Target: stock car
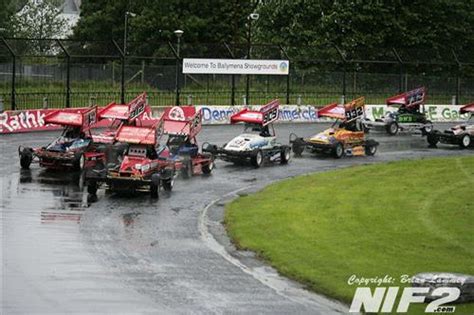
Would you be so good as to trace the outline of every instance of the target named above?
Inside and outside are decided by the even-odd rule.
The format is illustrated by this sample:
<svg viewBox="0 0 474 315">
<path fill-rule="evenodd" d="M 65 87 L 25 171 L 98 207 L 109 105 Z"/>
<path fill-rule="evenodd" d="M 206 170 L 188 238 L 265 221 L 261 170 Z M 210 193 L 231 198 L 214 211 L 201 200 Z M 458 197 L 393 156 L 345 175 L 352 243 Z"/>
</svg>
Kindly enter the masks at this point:
<svg viewBox="0 0 474 315">
<path fill-rule="evenodd" d="M 101 184 L 106 184 L 109 191 L 114 192 L 122 192 L 149 191 L 151 198 L 158 198 L 160 186 L 166 191 L 172 190 L 176 173 L 176 163 L 168 159 L 159 157 L 159 153 L 156 149 L 162 134 L 162 122 L 161 120 L 152 126 L 130 126 L 122 125 L 117 132 L 115 136 L 116 141 L 126 144 L 127 148 L 122 157 L 120 164 L 114 165 L 107 165 L 104 169 L 92 170 L 87 177 L 86 181 L 88 193 L 95 196 Z"/>
<path fill-rule="evenodd" d="M 437 146 L 438 142 L 445 144 L 459 145 L 462 148 L 466 148 L 474 146 L 474 103 L 471 103 L 460 108 L 460 114 L 470 114 L 468 120 L 463 124 L 457 125 L 443 132 L 436 130 L 433 131 L 427 135 L 427 140 L 430 146 L 435 147 Z"/>
<path fill-rule="evenodd" d="M 105 165 L 105 163 L 116 162 L 118 156 L 126 147 L 120 143 L 116 144 L 115 136 L 119 128 L 123 125 L 127 125 L 131 126 L 143 124 L 143 120 L 140 120 L 144 113 L 151 111 L 146 98 L 146 93 L 142 93 L 127 104 L 117 104 L 113 102 L 109 104 L 97 112 L 97 121 L 107 120 L 111 120 L 109 127 L 97 134 L 92 134 L 92 144 L 84 154 L 85 160 L 85 168 L 89 170 L 97 167 L 96 164 L 101 163 Z M 85 178 L 89 175 L 86 171 Z"/>
<path fill-rule="evenodd" d="M 62 134 L 57 138 L 46 146 L 35 148 L 19 146 L 18 150 L 20 159 L 21 168 L 28 169 L 33 161 L 38 161 L 40 166 L 49 169 L 75 169 L 79 170 L 83 168 L 85 163 L 84 153 L 89 149 L 92 144 L 92 137 L 90 129 L 97 119 L 97 107 L 93 107 L 73 112 L 74 111 L 57 110 L 45 116 L 44 120 L 46 124 L 56 124 L 64 127 Z"/>
<path fill-rule="evenodd" d="M 376 129 L 377 130 L 383 129 L 390 135 L 396 135 L 400 129 L 400 131 L 404 131 L 413 132 L 418 130 L 421 131 L 422 135 L 426 135 L 433 130 L 433 125 L 431 121 L 427 119 L 424 109 L 424 103 L 426 96 L 426 91 L 424 87 L 422 87 L 388 98 L 385 103 L 389 106 L 399 106 L 397 111 L 387 113 L 380 119 L 376 119 L 373 121 L 367 119 L 363 121 L 364 126 L 366 130 Z M 419 110 L 422 106 L 423 111 Z"/>
<path fill-rule="evenodd" d="M 199 152 L 199 146 L 196 137 L 202 128 L 202 114 L 201 110 L 196 110 L 195 106 L 174 106 L 166 109 L 162 116 L 163 122 L 163 133 L 169 136 L 165 146 L 161 152 L 160 156 L 180 162 L 181 167 L 180 171 L 184 178 L 188 178 L 196 174 L 210 174 L 214 167 L 214 159 L 212 154 L 204 152 Z"/>
<path fill-rule="evenodd" d="M 273 122 L 278 120 L 279 100 L 275 100 L 262 107 L 259 111 L 251 110 L 245 108 L 239 112 L 231 116 L 230 121 L 232 125 L 241 122 L 245 123 L 245 128 L 244 133 L 232 139 L 228 143 L 221 147 L 207 143 L 203 144 L 203 151 L 211 153 L 213 156 L 229 162 L 238 163 L 250 162 L 256 168 L 260 167 L 265 161 L 278 162 L 282 164 L 288 163 L 291 153 L 290 146 L 281 144 L 277 140 L 273 126 Z"/>
<path fill-rule="evenodd" d="M 114 102 L 110 103 L 102 109 L 97 112 L 97 120 L 99 121 L 107 119 L 111 120 L 110 127 L 98 134 L 93 134 L 92 136 L 94 143 L 110 144 L 114 142 L 114 137 L 118 129 L 123 125 L 134 125 L 141 115 L 147 111 L 150 112 L 150 108 L 147 102 L 145 91 L 127 104 L 117 104 Z"/>
<path fill-rule="evenodd" d="M 366 138 L 360 118 L 364 116 L 365 99 L 362 97 L 344 105 L 340 105 L 333 103 L 326 106 L 318 111 L 318 116 L 332 118 L 337 118 L 331 128 L 305 139 L 294 134 L 290 134 L 290 144 L 295 155 L 300 157 L 305 149 L 313 153 L 320 153 L 333 155 L 336 158 L 340 158 L 345 155 L 350 156 L 361 156 L 366 155 L 371 156 L 376 153 L 378 144 L 376 141 Z"/>
</svg>

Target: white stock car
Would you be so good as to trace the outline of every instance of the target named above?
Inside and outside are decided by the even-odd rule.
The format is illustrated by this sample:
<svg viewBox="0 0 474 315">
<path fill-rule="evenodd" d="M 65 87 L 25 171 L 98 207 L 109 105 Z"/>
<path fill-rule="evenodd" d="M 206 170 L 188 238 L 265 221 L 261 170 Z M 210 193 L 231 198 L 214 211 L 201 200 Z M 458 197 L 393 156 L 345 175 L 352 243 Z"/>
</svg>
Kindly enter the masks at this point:
<svg viewBox="0 0 474 315">
<path fill-rule="evenodd" d="M 210 152 L 216 157 L 225 161 L 237 163 L 249 162 L 256 167 L 260 167 L 265 161 L 278 162 L 285 164 L 289 162 L 291 150 L 289 146 L 281 144 L 277 141 L 272 123 L 278 118 L 278 114 L 279 100 L 274 100 L 257 111 L 248 110 L 247 108 L 231 116 L 231 124 L 242 122 L 246 124 L 244 133 L 232 139 L 228 143 L 221 147 L 207 143 L 203 144 L 203 151 Z"/>
</svg>

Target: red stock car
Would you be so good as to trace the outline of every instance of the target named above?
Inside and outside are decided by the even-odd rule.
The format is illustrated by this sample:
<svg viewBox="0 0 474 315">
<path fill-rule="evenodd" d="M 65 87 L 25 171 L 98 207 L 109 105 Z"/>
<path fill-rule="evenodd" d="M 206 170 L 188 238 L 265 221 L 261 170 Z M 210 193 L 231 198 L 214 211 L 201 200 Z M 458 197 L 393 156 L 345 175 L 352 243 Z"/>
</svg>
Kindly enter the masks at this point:
<svg viewBox="0 0 474 315">
<path fill-rule="evenodd" d="M 86 179 L 89 194 L 95 195 L 99 186 L 105 182 L 109 191 L 117 192 L 149 191 L 152 198 L 158 198 L 159 194 L 159 188 L 163 187 L 167 192 L 172 190 L 176 173 L 176 163 L 168 159 L 160 158 L 157 149 L 158 141 L 162 134 L 162 121 L 161 121 L 150 127 L 126 126 L 124 125 L 120 127 L 115 136 L 115 140 L 128 146 L 119 165 L 108 166 L 99 172 L 90 172 L 96 176 L 89 175 Z"/>
<path fill-rule="evenodd" d="M 200 152 L 199 146 L 196 137 L 202 128 L 202 114 L 201 110 L 196 110 L 195 106 L 174 106 L 166 109 L 162 116 L 163 122 L 163 131 L 168 137 L 166 148 L 162 151 L 160 156 L 170 159 L 182 165 L 181 170 L 181 174 L 187 178 L 193 175 L 203 173 L 209 175 L 214 167 L 214 160 L 212 154 Z"/>
<path fill-rule="evenodd" d="M 28 169 L 33 161 L 38 161 L 40 166 L 50 169 L 62 169 L 66 168 L 73 169 L 83 169 L 85 161 L 84 153 L 92 146 L 92 136 L 90 132 L 91 126 L 96 122 L 97 114 L 97 107 L 75 111 L 57 110 L 47 115 L 44 119 L 46 124 L 56 124 L 64 127 L 62 135 L 46 146 L 35 148 L 19 146 L 18 150 L 20 158 L 20 164 L 23 169 Z"/>
<path fill-rule="evenodd" d="M 110 127 L 99 134 L 92 134 L 93 142 L 98 143 L 109 144 L 114 142 L 114 138 L 117 131 L 122 125 L 135 125 L 137 120 L 146 112 L 151 112 L 150 108 L 147 102 L 147 97 L 145 91 L 127 104 L 117 104 L 113 102 L 109 104 L 98 112 L 97 117 L 99 121 L 106 119 L 111 120 Z"/>
<path fill-rule="evenodd" d="M 90 170 L 98 171 L 99 165 L 104 169 L 106 164 L 111 162 L 116 163 L 118 156 L 127 148 L 121 144 L 116 144 L 115 136 L 119 128 L 124 125 L 134 126 L 135 125 L 142 125 L 144 121 L 140 119 L 147 112 L 151 111 L 146 98 L 146 93 L 142 93 L 127 104 L 117 104 L 113 102 L 97 112 L 98 121 L 107 120 L 111 120 L 110 126 L 105 130 L 97 134 L 92 134 L 93 145 L 84 153 L 85 159 L 85 169 Z M 90 172 L 87 171 L 85 176 L 86 180 Z"/>
</svg>

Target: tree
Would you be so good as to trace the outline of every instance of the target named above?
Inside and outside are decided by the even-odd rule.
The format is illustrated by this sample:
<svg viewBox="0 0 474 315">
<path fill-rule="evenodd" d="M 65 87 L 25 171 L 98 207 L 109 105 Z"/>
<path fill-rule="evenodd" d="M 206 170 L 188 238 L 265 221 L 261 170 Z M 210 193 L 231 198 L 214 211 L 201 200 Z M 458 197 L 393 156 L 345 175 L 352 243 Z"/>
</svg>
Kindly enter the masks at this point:
<svg viewBox="0 0 474 315">
<path fill-rule="evenodd" d="M 9 37 L 13 35 L 13 27 L 12 18 L 14 15 L 16 11 L 15 10 L 15 1 L 13 0 L 0 0 L 0 7 L 2 8 L 0 11 L 0 35 L 2 35 L 6 37 Z"/>
<path fill-rule="evenodd" d="M 16 15 L 14 19 L 14 35 L 17 37 L 40 38 L 58 38 L 63 37 L 65 32 L 69 28 L 66 20 L 60 16 L 60 10 L 48 1 L 44 0 L 29 0 Z"/>
<path fill-rule="evenodd" d="M 133 1 L 121 0 L 115 1 L 111 0 L 99 1 L 85 0 L 81 5 L 81 18 L 74 30 L 73 38 L 83 40 L 105 40 L 116 39 L 121 45 L 124 31 L 124 18 L 127 11 L 136 13 L 135 17 L 129 19 L 129 41 L 128 50 L 130 54 L 161 55 L 166 53 L 168 57 L 172 56 L 170 49 L 166 46 L 168 41 L 175 42 L 174 30 L 181 29 L 185 31 L 182 41 L 182 49 L 191 53 L 200 54 L 212 53 L 215 48 L 210 46 L 206 47 L 203 43 L 217 43 L 225 41 L 231 42 L 240 41 L 245 37 L 245 26 L 246 18 L 251 11 L 251 1 L 227 0 L 169 0 L 151 1 L 141 0 Z"/>
</svg>

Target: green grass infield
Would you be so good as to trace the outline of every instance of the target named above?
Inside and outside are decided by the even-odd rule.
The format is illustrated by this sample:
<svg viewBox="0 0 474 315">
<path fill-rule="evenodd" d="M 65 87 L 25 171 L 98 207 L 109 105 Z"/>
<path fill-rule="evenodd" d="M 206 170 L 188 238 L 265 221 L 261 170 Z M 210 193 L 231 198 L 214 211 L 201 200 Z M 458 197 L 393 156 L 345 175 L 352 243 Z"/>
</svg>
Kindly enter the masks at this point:
<svg viewBox="0 0 474 315">
<path fill-rule="evenodd" d="M 353 275 L 366 278 L 389 276 L 395 279 L 395 286 L 412 286 L 398 281 L 402 275 L 412 276 L 417 273 L 441 271 L 474 274 L 474 156 L 415 160 L 352 167 L 297 177 L 273 184 L 256 194 L 238 198 L 226 207 L 225 223 L 231 238 L 239 248 L 252 250 L 281 273 L 304 284 L 313 291 L 350 303 L 358 285 L 348 285 L 348 279 Z M 456 314 L 474 313 L 474 303 L 456 305 Z M 410 306 L 409 313 L 423 313 L 427 304 Z"/>
</svg>

